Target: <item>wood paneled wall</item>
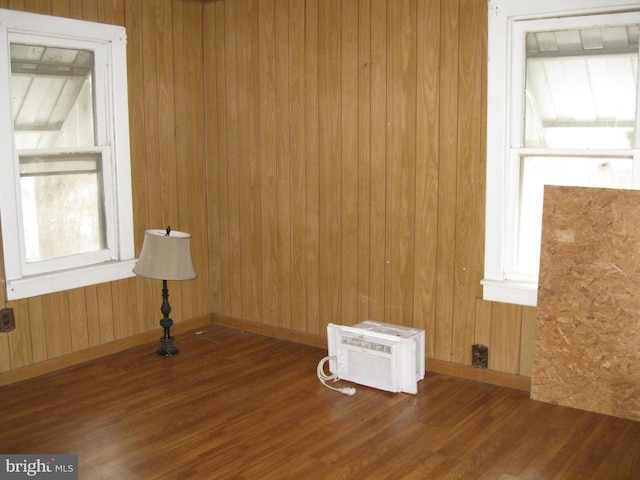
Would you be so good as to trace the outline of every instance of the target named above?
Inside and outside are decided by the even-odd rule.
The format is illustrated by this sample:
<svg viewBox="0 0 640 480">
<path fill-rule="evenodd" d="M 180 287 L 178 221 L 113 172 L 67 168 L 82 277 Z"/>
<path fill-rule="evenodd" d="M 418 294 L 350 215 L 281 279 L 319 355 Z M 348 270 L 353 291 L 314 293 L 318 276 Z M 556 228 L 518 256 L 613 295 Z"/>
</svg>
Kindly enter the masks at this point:
<svg viewBox="0 0 640 480">
<path fill-rule="evenodd" d="M 328 322 L 352 324 L 368 318 L 426 329 L 428 357 L 453 364 L 470 365 L 472 343 L 488 344 L 491 371 L 530 376 L 534 309 L 482 301 L 480 281 L 483 274 L 484 227 L 487 1 L 477 0 L 0 0 L 1 7 L 126 25 L 128 36 L 129 93 L 136 246 L 140 250 L 144 229 L 168 226 L 192 233 L 197 280 L 169 285 L 175 322 L 216 314 L 303 335 L 323 336 Z M 19 301 L 2 303 L 15 309 L 17 330 L 0 336 L 0 372 L 7 372 L 158 329 L 160 287 L 148 279 L 132 279 Z"/>
<path fill-rule="evenodd" d="M 136 252 L 140 250 L 145 229 L 170 227 L 193 233 L 192 245 L 195 266 L 199 274 L 198 280 L 186 282 L 169 282 L 172 317 L 177 322 L 210 314 L 213 308 L 210 294 L 207 201 L 208 192 L 205 151 L 202 4 L 193 1 L 99 0 L 0 0 L 0 7 L 123 25 L 127 27 L 127 39 L 130 127 Z M 161 282 L 133 277 L 126 280 L 6 303 L 4 287 L 0 295 L 3 304 L 14 308 L 17 328 L 12 333 L 0 335 L 0 371 L 11 372 L 72 354 L 81 359 L 84 351 L 104 348 L 115 341 L 122 341 L 147 332 L 160 333 Z"/>
</svg>

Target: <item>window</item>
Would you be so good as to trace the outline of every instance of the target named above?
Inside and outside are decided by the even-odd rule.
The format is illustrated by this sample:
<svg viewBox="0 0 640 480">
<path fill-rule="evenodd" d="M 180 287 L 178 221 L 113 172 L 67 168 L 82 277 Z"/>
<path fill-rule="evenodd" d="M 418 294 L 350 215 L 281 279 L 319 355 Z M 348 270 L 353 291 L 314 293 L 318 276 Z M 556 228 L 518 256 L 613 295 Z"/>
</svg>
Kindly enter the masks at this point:
<svg viewBox="0 0 640 480">
<path fill-rule="evenodd" d="M 133 276 L 134 255 L 126 71 L 126 33 L 123 27 L 0 9 L 0 130 L 2 137 L 0 148 L 0 208 L 7 294 L 9 301 Z"/>
<path fill-rule="evenodd" d="M 536 305 L 544 184 L 615 188 L 640 188 L 640 134 L 638 108 L 638 68 L 640 5 L 634 0 L 559 0 L 552 2 L 533 2 L 526 0 L 491 0 L 489 5 L 487 177 L 484 299 L 527 305 Z"/>
</svg>

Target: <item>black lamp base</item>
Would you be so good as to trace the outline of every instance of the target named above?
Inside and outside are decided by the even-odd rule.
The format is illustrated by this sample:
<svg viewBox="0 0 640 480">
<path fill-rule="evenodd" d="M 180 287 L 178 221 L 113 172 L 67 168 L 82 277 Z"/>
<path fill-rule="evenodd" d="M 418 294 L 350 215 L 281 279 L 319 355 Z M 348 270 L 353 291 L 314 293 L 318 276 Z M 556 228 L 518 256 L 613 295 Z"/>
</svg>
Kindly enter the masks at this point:
<svg viewBox="0 0 640 480">
<path fill-rule="evenodd" d="M 163 337 L 160 339 L 163 344 L 157 351 L 157 355 L 163 356 L 167 357 L 175 355 L 179 353 L 179 349 L 172 344 L 168 343 L 163 343 L 165 342 L 165 338 Z M 173 337 L 170 337 L 170 340 L 173 341 Z"/>
<path fill-rule="evenodd" d="M 170 328 L 173 324 L 173 320 L 169 316 L 171 309 L 168 300 L 168 294 L 167 281 L 163 279 L 163 303 L 161 307 L 161 311 L 164 317 L 160 320 L 160 324 L 163 328 L 164 332 L 164 336 L 160 338 L 162 345 L 156 352 L 159 356 L 163 356 L 167 357 L 175 355 L 179 353 L 178 348 L 173 345 L 174 338 L 170 334 Z"/>
</svg>

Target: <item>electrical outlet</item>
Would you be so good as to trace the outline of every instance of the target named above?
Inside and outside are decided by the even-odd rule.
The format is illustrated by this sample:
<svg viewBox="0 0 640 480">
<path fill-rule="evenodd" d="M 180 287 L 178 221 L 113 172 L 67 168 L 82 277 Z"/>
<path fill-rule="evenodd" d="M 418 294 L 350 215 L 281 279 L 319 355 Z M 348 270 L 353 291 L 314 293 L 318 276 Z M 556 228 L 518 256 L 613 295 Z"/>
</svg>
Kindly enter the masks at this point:
<svg viewBox="0 0 640 480">
<path fill-rule="evenodd" d="M 0 310 L 0 332 L 6 333 L 11 331 L 15 329 L 15 321 L 13 308 L 7 308 Z"/>
<path fill-rule="evenodd" d="M 473 344 L 472 347 L 472 366 L 479 368 L 488 368 L 488 347 L 484 345 L 478 344 Z"/>
</svg>

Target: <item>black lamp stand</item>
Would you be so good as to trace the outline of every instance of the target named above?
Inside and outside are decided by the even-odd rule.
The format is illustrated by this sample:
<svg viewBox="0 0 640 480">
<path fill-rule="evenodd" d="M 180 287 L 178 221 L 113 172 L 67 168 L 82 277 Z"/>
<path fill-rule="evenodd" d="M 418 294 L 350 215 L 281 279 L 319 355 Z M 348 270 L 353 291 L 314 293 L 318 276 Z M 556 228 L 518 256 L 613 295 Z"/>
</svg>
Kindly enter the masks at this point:
<svg viewBox="0 0 640 480">
<path fill-rule="evenodd" d="M 171 309 L 168 299 L 169 294 L 168 293 L 167 280 L 163 280 L 163 288 L 162 292 L 163 300 L 161 311 L 164 317 L 159 321 L 164 330 L 164 335 L 160 340 L 162 343 L 161 347 L 157 350 L 157 354 L 161 356 L 172 356 L 178 354 L 179 352 L 178 348 L 173 345 L 174 338 L 170 334 L 170 328 L 173 324 L 173 320 L 169 316 Z"/>
</svg>

